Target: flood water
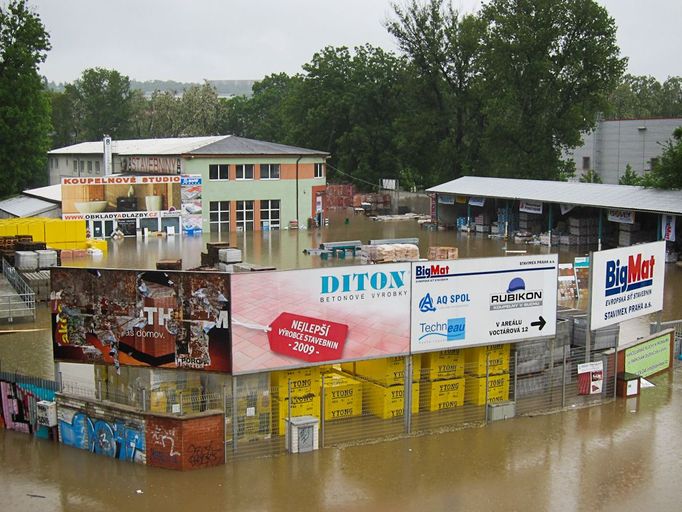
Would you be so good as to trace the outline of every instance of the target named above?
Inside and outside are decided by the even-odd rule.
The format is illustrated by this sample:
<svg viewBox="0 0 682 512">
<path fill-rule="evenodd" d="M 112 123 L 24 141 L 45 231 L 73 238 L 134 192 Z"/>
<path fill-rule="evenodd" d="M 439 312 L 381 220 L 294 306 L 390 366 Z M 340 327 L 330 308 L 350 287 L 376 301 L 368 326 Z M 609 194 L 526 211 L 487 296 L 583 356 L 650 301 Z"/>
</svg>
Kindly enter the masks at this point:
<svg viewBox="0 0 682 512">
<path fill-rule="evenodd" d="M 76 511 L 301 510 L 361 511 L 406 510 L 535 510 L 681 511 L 682 475 L 682 365 L 676 361 L 674 371 L 651 379 L 656 387 L 642 390 L 641 396 L 596 407 L 496 422 L 486 427 L 342 448 L 325 448 L 314 453 L 234 461 L 218 468 L 182 473 L 119 461 L 18 433 L 0 430 L 0 501 L 2 510 Z M 414 221 L 378 222 L 346 212 L 333 216 L 329 227 L 312 230 L 235 233 L 224 239 L 242 250 L 244 262 L 286 269 L 360 263 L 352 258 L 323 260 L 302 252 L 325 241 L 418 237 L 423 257 L 432 245 L 457 245 L 460 258 L 505 255 L 505 250 L 533 253 L 558 252 L 562 263 L 586 252 L 539 246 L 517 246 L 503 240 L 449 231 L 425 231 Z M 199 266 L 206 241 L 219 239 L 207 236 L 158 238 L 110 243 L 109 253 L 100 260 L 82 259 L 73 265 L 118 268 L 154 268 L 157 260 L 182 258 L 185 269 Z M 34 329 L 0 336 L 0 368 L 47 378 L 54 378 L 47 308 L 40 307 L 35 323 L 2 324 L 1 329 Z M 682 319 L 682 268 L 666 264 L 664 320 Z M 644 328 L 650 319 L 640 321 Z"/>
</svg>

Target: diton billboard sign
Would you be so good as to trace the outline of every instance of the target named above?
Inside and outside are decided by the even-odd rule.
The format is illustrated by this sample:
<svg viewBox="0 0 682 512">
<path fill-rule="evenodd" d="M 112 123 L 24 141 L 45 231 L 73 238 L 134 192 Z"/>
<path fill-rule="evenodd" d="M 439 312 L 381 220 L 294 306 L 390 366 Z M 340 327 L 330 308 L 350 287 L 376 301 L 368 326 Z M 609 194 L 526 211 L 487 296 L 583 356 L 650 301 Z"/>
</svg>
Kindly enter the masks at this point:
<svg viewBox="0 0 682 512">
<path fill-rule="evenodd" d="M 326 363 L 409 354 L 410 271 L 410 263 L 388 264 L 270 272 L 237 273 L 232 275 L 232 350 L 233 374 L 248 373 Z"/>
<path fill-rule="evenodd" d="M 556 335 L 556 319 L 558 255 L 546 255 L 422 262 L 412 264 L 411 345 L 412 352 L 423 352 L 487 344 L 504 343 L 515 340 Z"/>
<path fill-rule="evenodd" d="M 665 253 L 665 241 L 651 243 L 597 252 L 593 254 L 591 301 L 591 329 L 593 330 L 658 311 L 663 308 L 663 301 Z"/>
</svg>

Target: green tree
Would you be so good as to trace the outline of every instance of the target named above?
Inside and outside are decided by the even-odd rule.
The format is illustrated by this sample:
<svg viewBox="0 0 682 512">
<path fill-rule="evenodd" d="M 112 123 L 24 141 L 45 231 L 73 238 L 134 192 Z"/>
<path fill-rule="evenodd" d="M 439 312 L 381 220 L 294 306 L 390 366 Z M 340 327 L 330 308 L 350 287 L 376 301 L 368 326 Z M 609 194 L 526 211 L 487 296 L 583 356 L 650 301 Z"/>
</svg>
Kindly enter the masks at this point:
<svg viewBox="0 0 682 512">
<path fill-rule="evenodd" d="M 618 181 L 619 185 L 630 185 L 635 186 L 641 184 L 641 178 L 637 174 L 632 168 L 629 162 L 626 166 L 624 174 L 620 177 Z"/>
<path fill-rule="evenodd" d="M 597 183 L 601 184 L 603 182 L 599 174 L 594 170 L 590 169 L 582 173 L 578 180 L 582 183 Z"/>
<path fill-rule="evenodd" d="M 161 91 L 157 90 L 152 93 L 151 97 L 146 103 L 146 108 L 141 113 L 144 117 L 145 137 L 152 138 L 170 138 L 179 136 L 181 132 L 180 107 L 180 101 L 175 91 Z"/>
<path fill-rule="evenodd" d="M 400 130 L 405 136 L 401 137 L 401 144 L 410 149 L 404 153 L 419 156 L 422 165 L 426 164 L 431 170 L 427 181 L 434 182 L 453 179 L 462 175 L 476 173 L 482 117 L 477 86 L 480 75 L 479 56 L 484 25 L 479 18 L 471 15 L 461 16 L 453 7 L 442 0 L 429 0 L 425 5 L 413 0 L 404 7 L 394 4 L 393 9 L 397 19 L 387 21 L 387 29 L 396 39 L 401 49 L 409 58 L 414 67 L 416 80 L 405 83 L 412 86 L 404 88 L 407 109 Z M 421 163 L 410 162 L 415 167 Z"/>
<path fill-rule="evenodd" d="M 116 139 L 124 139 L 129 137 L 132 132 L 130 124 L 132 109 L 133 95 L 131 91 L 129 78 L 115 70 L 99 68 L 91 68 L 83 71 L 79 80 L 65 86 L 65 92 L 73 98 L 75 119 L 78 126 L 76 130 L 78 142 L 100 140 L 106 133 Z"/>
<path fill-rule="evenodd" d="M 607 95 L 617 84 L 626 64 L 619 56 L 615 23 L 605 9 L 592 0 L 492 0 L 483 6 L 481 15 L 488 27 L 483 38 L 482 62 L 484 81 L 483 99 L 487 125 L 481 154 L 486 156 L 482 164 L 487 174 L 542 179 L 556 179 L 560 174 L 562 149 L 579 145 L 581 133 L 595 126 L 596 114 L 605 108 Z"/>
<path fill-rule="evenodd" d="M 177 115 L 179 126 L 178 131 L 178 135 L 185 136 L 206 136 L 218 134 L 220 104 L 215 87 L 206 82 L 202 85 L 193 85 L 185 90 L 179 102 Z"/>
<path fill-rule="evenodd" d="M 675 129 L 672 140 L 667 142 L 658 164 L 648 173 L 642 179 L 643 186 L 665 189 L 682 189 L 682 126 Z"/>
<path fill-rule="evenodd" d="M 50 118 L 50 105 L 45 85 L 38 72 L 38 65 L 43 62 L 50 47 L 49 37 L 38 15 L 29 9 L 25 0 L 12 0 L 4 7 L 0 4 L 0 171 L 2 175 L 0 182 L 0 198 L 19 192 L 25 188 L 47 183 L 46 153 L 49 148 Z"/>
</svg>

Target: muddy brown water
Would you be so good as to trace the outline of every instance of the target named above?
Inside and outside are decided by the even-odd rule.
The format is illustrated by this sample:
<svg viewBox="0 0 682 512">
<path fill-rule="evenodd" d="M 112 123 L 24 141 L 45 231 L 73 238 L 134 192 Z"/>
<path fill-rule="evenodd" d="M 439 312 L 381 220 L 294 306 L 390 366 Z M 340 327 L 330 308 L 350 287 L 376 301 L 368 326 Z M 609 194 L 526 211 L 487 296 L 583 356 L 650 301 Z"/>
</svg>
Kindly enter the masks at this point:
<svg viewBox="0 0 682 512">
<path fill-rule="evenodd" d="M 2 510 L 73 511 L 219 510 L 272 511 L 305 510 L 357 511 L 410 510 L 549 510 L 678 511 L 682 495 L 682 368 L 677 361 L 674 371 L 651 379 L 656 387 L 642 390 L 640 397 L 615 401 L 602 406 L 498 422 L 485 427 L 343 448 L 326 448 L 314 453 L 234 461 L 219 468 L 182 473 L 118 461 L 22 434 L 0 430 L 0 500 Z M 334 216 L 330 226 L 321 230 L 279 231 L 228 235 L 227 240 L 242 250 L 246 262 L 286 269 L 357 263 L 351 259 L 325 261 L 302 252 L 325 241 L 418 237 L 423 256 L 430 245 L 456 245 L 461 257 L 503 256 L 506 250 L 524 250 L 533 253 L 559 252 L 560 262 L 568 262 L 585 251 L 518 245 L 477 235 L 419 229 L 415 221 L 376 222 L 360 216 L 342 214 Z M 75 265 L 117 268 L 154 268 L 156 260 L 182 258 L 186 269 L 198 266 L 205 243 L 218 237 L 197 237 L 124 241 L 110 245 L 109 254 L 100 260 L 81 260 Z M 0 363 L 3 369 L 48 378 L 54 377 L 47 310 L 41 307 L 35 323 L 2 324 L 1 329 L 45 329 L 40 331 L 0 335 Z M 666 264 L 664 320 L 682 318 L 682 268 Z"/>
</svg>

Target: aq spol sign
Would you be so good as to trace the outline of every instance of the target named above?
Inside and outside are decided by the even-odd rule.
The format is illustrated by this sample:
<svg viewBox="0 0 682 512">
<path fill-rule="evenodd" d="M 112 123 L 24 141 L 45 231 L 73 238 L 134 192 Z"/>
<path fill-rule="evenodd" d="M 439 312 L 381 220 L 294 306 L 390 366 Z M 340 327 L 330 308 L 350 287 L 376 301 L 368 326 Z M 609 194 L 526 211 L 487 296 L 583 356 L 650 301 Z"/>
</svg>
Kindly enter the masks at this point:
<svg viewBox="0 0 682 512">
<path fill-rule="evenodd" d="M 558 255 L 547 255 L 423 262 L 413 264 L 412 300 L 411 351 L 416 352 L 449 349 L 486 344 L 502 343 L 515 340 L 554 335 L 556 330 L 556 315 Z"/>
</svg>

